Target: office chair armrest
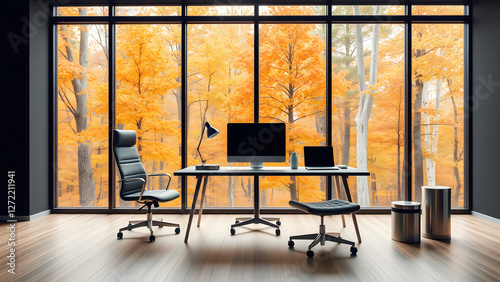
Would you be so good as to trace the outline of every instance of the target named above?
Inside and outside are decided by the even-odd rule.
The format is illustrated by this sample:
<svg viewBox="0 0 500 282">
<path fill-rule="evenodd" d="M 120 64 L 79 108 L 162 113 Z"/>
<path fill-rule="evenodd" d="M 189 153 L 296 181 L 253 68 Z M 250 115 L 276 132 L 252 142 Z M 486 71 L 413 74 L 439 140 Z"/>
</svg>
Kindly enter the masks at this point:
<svg viewBox="0 0 500 282">
<path fill-rule="evenodd" d="M 168 173 L 160 173 L 156 174 L 151 174 L 147 175 L 148 177 L 151 176 L 168 176 L 169 178 L 168 182 L 166 186 L 165 190 L 168 190 L 171 180 L 172 176 Z"/>
<path fill-rule="evenodd" d="M 146 181 L 142 178 L 126 178 L 124 179 L 119 179 L 118 182 L 131 181 L 135 181 L 139 180 L 143 182 L 142 187 L 142 189 L 138 200 L 137 201 L 137 202 L 141 202 L 142 196 L 144 192 L 146 185 L 145 187 Z"/>
</svg>

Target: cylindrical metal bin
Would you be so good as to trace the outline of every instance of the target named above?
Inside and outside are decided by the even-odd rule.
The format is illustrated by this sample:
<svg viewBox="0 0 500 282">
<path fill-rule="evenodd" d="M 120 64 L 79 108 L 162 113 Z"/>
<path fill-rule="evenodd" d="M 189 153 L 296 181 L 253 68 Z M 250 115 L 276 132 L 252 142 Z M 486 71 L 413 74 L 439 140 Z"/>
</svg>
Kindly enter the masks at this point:
<svg viewBox="0 0 500 282">
<path fill-rule="evenodd" d="M 443 186 L 422 186 L 423 231 L 423 237 L 433 239 L 450 239 L 451 235 L 451 188 Z"/>
<path fill-rule="evenodd" d="M 392 229 L 392 239 L 396 241 L 404 242 L 409 243 L 415 243 L 420 242 L 420 231 L 421 223 L 420 225 L 421 206 L 419 202 L 405 201 L 394 201 L 391 205 Z"/>
</svg>

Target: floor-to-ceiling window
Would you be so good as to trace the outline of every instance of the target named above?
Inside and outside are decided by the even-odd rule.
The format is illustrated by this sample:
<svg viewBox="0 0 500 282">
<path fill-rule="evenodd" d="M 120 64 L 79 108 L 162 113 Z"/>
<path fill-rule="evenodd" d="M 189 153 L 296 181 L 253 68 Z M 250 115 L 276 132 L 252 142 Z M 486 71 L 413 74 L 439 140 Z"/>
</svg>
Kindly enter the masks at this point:
<svg viewBox="0 0 500 282">
<path fill-rule="evenodd" d="M 244 163 L 228 163 L 226 157 L 226 125 L 231 122 L 282 122 L 287 124 L 287 158 L 293 151 L 299 155 L 299 164 L 303 166 L 303 147 L 310 145 L 333 145 L 335 162 L 371 171 L 370 177 L 351 177 L 349 181 L 354 199 L 364 207 L 388 208 L 393 200 L 420 200 L 420 187 L 426 184 L 452 187 L 452 207 L 468 209 L 467 147 L 467 123 L 468 27 L 467 7 L 458 3 L 431 6 L 411 5 L 405 1 L 388 5 L 360 6 L 340 4 L 301 6 L 265 5 L 217 6 L 210 2 L 183 6 L 101 6 L 57 7 L 54 18 L 57 91 L 54 95 L 58 107 L 54 119 L 57 151 L 53 158 L 58 167 L 54 183 L 56 208 L 106 208 L 110 210 L 135 207 L 134 203 L 120 201 L 118 194 L 117 174 L 110 150 L 110 133 L 113 128 L 132 129 L 137 132 L 139 153 L 148 173 L 172 172 L 201 162 L 196 150 L 205 121 L 222 131 L 216 138 L 203 140 L 201 150 L 207 162 L 230 166 L 249 165 Z M 320 201 L 336 195 L 331 193 L 334 181 L 325 177 L 260 177 L 257 184 L 251 177 L 221 177 L 212 179 L 207 187 L 206 207 L 227 210 L 251 208 L 253 189 L 261 189 L 261 206 L 270 210 L 287 207 L 288 200 Z M 195 179 L 175 177 L 170 185 L 184 196 L 161 207 L 186 211 L 192 201 Z M 152 188 L 164 185 L 161 179 L 155 179 L 147 185 Z M 286 162 L 267 165 L 290 165 Z"/>
</svg>

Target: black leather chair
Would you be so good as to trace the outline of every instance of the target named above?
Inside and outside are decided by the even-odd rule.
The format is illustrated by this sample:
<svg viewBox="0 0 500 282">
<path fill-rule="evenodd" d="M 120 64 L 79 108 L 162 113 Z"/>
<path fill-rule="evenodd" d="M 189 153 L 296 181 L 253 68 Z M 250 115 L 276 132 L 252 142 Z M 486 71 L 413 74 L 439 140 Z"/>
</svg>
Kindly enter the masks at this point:
<svg viewBox="0 0 500 282">
<path fill-rule="evenodd" d="M 306 203 L 295 201 L 288 201 L 291 206 L 307 213 L 317 215 L 321 217 L 321 224 L 319 227 L 319 233 L 310 234 L 294 236 L 290 236 L 290 240 L 288 242 L 288 247 L 293 248 L 294 244 L 293 240 L 305 240 L 309 239 L 314 241 L 308 246 L 307 256 L 311 258 L 315 255 L 311 249 L 319 243 L 324 246 L 326 241 L 328 241 L 351 245 L 350 251 L 354 255 L 358 252 L 354 242 L 343 239 L 340 237 L 340 233 L 326 233 L 324 222 L 324 216 L 331 215 L 337 215 L 354 213 L 361 208 L 358 204 L 343 200 L 334 199 L 326 201 Z"/>
<path fill-rule="evenodd" d="M 116 162 L 121 179 L 117 180 L 120 184 L 120 198 L 125 201 L 135 201 L 144 205 L 139 210 L 147 206 L 147 219 L 144 221 L 130 221 L 128 226 L 121 228 L 117 234 L 118 239 L 122 239 L 124 230 L 131 230 L 136 228 L 145 226 L 150 229 L 150 235 L 149 240 L 154 243 L 155 237 L 153 234 L 153 226 L 164 227 L 162 226 L 176 227 L 175 231 L 176 235 L 180 233 L 180 225 L 173 223 L 163 222 L 162 219 L 156 220 L 152 220 L 152 205 L 158 207 L 160 202 L 167 202 L 175 199 L 179 197 L 180 193 L 174 190 L 168 190 L 172 176 L 168 173 L 152 174 L 147 175 L 138 153 L 136 146 L 136 132 L 133 130 L 114 130 L 113 132 L 113 149 Z M 168 183 L 164 190 L 145 190 L 148 179 L 148 177 L 168 177 Z"/>
</svg>

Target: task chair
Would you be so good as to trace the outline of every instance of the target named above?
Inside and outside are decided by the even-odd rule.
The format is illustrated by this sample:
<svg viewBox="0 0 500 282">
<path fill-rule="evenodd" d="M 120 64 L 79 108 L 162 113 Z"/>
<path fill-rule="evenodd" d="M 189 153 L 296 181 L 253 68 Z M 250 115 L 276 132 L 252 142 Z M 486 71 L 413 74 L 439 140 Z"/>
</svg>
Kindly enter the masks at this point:
<svg viewBox="0 0 500 282">
<path fill-rule="evenodd" d="M 144 205 L 138 209 L 140 210 L 147 206 L 147 219 L 144 221 L 130 221 L 128 226 L 119 229 L 117 236 L 118 239 L 122 239 L 123 235 L 122 231 L 127 230 L 129 231 L 136 228 L 145 226 L 149 228 L 150 232 L 149 242 L 155 242 L 155 237 L 153 234 L 153 226 L 157 226 L 161 228 L 164 226 L 175 227 L 175 234 L 180 234 L 180 225 L 175 223 L 163 222 L 162 219 L 156 220 L 152 220 L 152 206 L 159 207 L 159 202 L 167 202 L 175 199 L 179 197 L 180 193 L 174 190 L 168 190 L 171 179 L 171 175 L 167 173 L 153 174 L 147 174 L 139 156 L 136 146 L 136 132 L 133 130 L 119 130 L 115 129 L 113 132 L 113 150 L 120 177 L 118 181 L 120 184 L 120 198 L 125 201 L 135 201 Z M 164 190 L 146 190 L 147 182 L 149 177 L 168 177 L 168 182 Z"/>
<path fill-rule="evenodd" d="M 321 217 L 321 223 L 319 227 L 319 233 L 294 236 L 290 236 L 288 243 L 289 248 L 293 248 L 294 244 L 293 240 L 303 240 L 312 239 L 313 241 L 309 246 L 306 254 L 310 258 L 314 257 L 314 253 L 311 249 L 319 243 L 323 246 L 327 240 L 328 241 L 351 245 L 350 252 L 354 255 L 358 252 L 354 242 L 343 239 L 340 237 L 340 233 L 326 233 L 326 229 L 324 223 L 324 216 L 331 215 L 340 215 L 353 213 L 359 210 L 361 208 L 358 204 L 343 200 L 335 199 L 326 201 L 306 203 L 293 200 L 289 201 L 289 205 L 307 213 L 317 215 Z"/>
</svg>

